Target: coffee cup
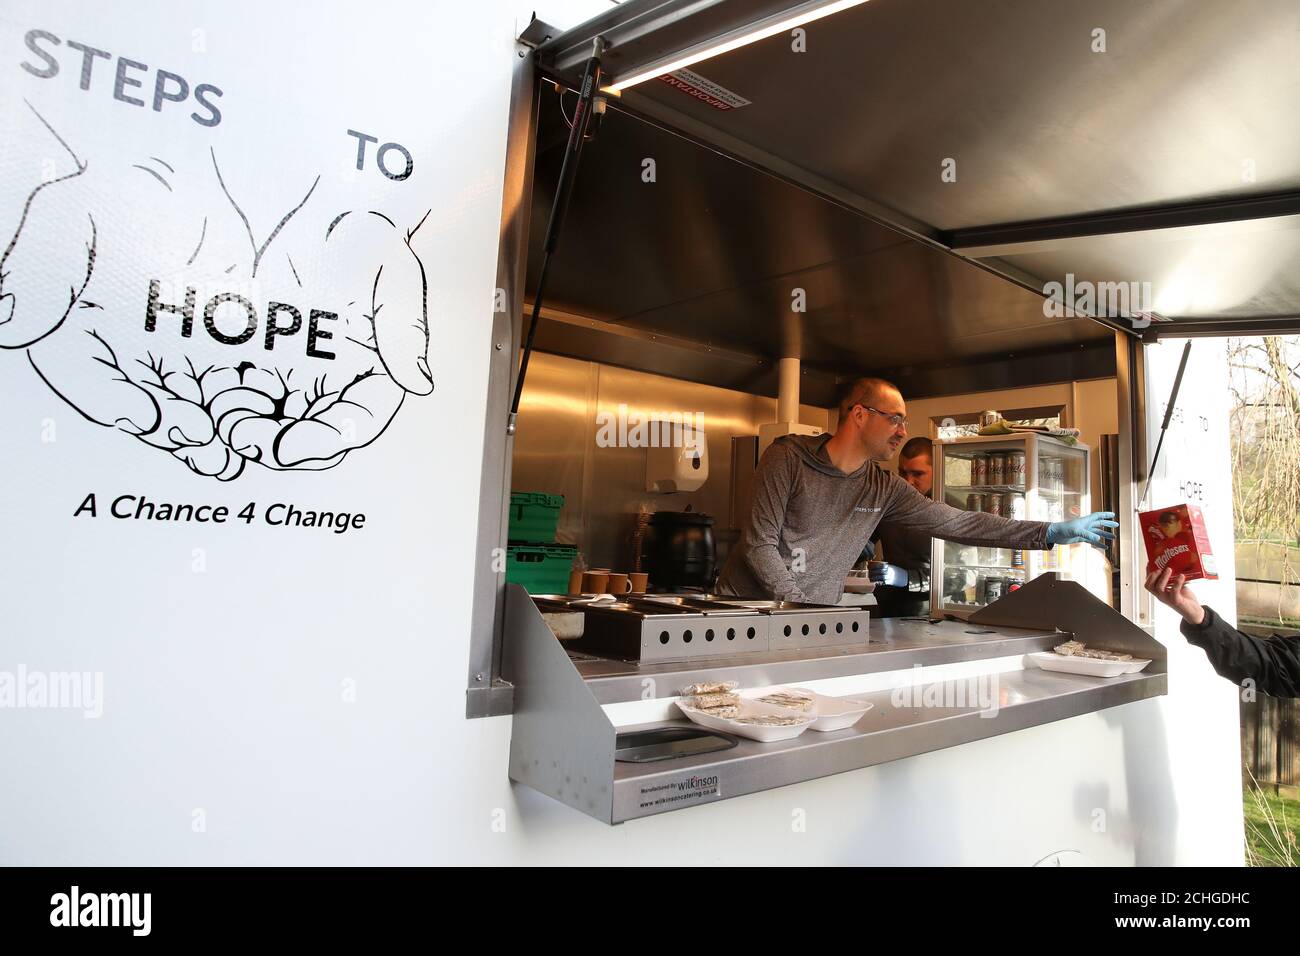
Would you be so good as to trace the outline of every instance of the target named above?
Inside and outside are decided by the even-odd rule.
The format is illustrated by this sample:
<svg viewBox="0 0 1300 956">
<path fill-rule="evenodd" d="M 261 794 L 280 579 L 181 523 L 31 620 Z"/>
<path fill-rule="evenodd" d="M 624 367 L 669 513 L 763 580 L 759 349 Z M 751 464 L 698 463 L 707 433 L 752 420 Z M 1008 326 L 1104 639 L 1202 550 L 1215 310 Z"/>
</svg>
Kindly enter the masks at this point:
<svg viewBox="0 0 1300 956">
<path fill-rule="evenodd" d="M 608 585 L 609 573 L 606 571 L 589 571 L 582 574 L 581 589 L 582 593 L 605 593 Z"/>
<path fill-rule="evenodd" d="M 570 574 L 568 582 L 567 594 L 576 594 L 581 592 L 584 572 L 580 570 L 573 570 Z"/>
<path fill-rule="evenodd" d="M 608 577 L 607 585 L 608 593 L 619 595 L 628 593 L 632 590 L 628 575 L 623 573 L 610 573 Z"/>
<path fill-rule="evenodd" d="M 633 572 L 628 575 L 632 593 L 646 593 L 648 586 L 648 573 L 638 572 Z"/>
</svg>

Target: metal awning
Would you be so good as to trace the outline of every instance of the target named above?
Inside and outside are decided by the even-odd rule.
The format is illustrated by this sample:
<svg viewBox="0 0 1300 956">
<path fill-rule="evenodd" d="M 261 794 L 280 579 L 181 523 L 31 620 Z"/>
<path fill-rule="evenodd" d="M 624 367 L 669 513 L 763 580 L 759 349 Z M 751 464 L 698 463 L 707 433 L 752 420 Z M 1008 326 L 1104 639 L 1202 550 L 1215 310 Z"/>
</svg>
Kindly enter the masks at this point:
<svg viewBox="0 0 1300 956">
<path fill-rule="evenodd" d="M 761 394 L 776 394 L 775 358 L 789 354 L 803 359 L 805 401 L 831 405 L 838 378 L 886 374 L 912 395 L 935 395 L 999 387 L 1006 378 L 980 372 L 989 364 L 1019 361 L 1017 380 L 1029 384 L 1113 375 L 1114 333 L 1088 318 L 1045 317 L 1041 296 L 947 252 L 631 116 L 611 111 L 595 140 L 587 145 L 558 251 L 551 263 L 538 345 L 544 351 L 603 361 Z M 528 279 L 529 299 L 537 287 L 541 248 L 567 133 L 558 94 L 544 87 L 540 104 Z M 642 180 L 645 159 L 654 159 L 654 182 Z"/>
<path fill-rule="evenodd" d="M 1084 311 L 1099 318 L 1155 312 L 1148 335 L 1275 333 L 1300 330 L 1300 138 L 1300 7 L 1291 0 L 1145 0 L 1098 0 L 1070 5 L 1026 0 L 870 0 L 806 24 L 801 53 L 788 30 L 688 66 L 696 73 L 749 104 L 723 110 L 655 78 L 621 91 L 615 110 L 668 130 L 920 243 L 890 244 L 870 230 L 816 233 L 807 222 L 791 226 L 836 244 L 824 274 L 857 277 L 859 262 L 895 260 L 884 272 L 911 274 L 916 283 L 961 273 L 953 288 L 960 296 L 967 272 L 923 262 L 931 250 L 991 269 L 1037 295 L 1094 287 L 1099 294 Z M 730 0 L 725 2 L 631 0 L 537 48 L 542 72 L 568 81 L 580 67 L 596 34 L 609 44 L 603 60 L 614 81 L 752 25 L 824 4 Z M 869 301 L 880 285 L 841 286 L 845 303 Z M 715 195 L 704 183 L 674 198 L 706 203 Z M 1009 307 L 980 289 L 992 313 Z M 969 318 L 959 306 L 948 317 L 965 328 Z M 675 322 L 689 324 L 699 316 L 674 309 Z M 1052 337 L 1039 323 L 1030 323 L 1030 337 Z M 645 301 L 646 316 L 664 304 Z M 1119 303 L 1115 289 L 1133 294 Z"/>
</svg>

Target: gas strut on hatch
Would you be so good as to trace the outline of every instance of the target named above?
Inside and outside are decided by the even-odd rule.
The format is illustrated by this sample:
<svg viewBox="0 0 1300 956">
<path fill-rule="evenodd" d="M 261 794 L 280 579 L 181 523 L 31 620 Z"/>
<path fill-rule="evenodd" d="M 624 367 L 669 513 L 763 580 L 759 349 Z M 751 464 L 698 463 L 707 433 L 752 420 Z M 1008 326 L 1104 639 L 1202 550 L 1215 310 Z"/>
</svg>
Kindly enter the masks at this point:
<svg viewBox="0 0 1300 956">
<path fill-rule="evenodd" d="M 593 40 L 592 55 L 585 67 L 554 199 L 548 223 L 538 281 L 528 332 L 523 349 L 507 425 L 507 433 L 512 436 L 515 432 L 517 415 L 544 294 L 549 260 L 557 245 L 563 218 L 571 197 L 581 153 L 601 77 L 600 55 L 605 47 L 603 41 L 598 37 Z"/>
<path fill-rule="evenodd" d="M 1185 344 L 1166 407 L 1154 455 L 1146 474 L 1142 493 L 1138 501 L 1138 510 L 1140 510 L 1146 498 L 1154 471 L 1159 459 L 1164 440 L 1172 417 L 1174 413 L 1179 392 L 1192 345 L 1192 340 L 1188 339 Z"/>
</svg>

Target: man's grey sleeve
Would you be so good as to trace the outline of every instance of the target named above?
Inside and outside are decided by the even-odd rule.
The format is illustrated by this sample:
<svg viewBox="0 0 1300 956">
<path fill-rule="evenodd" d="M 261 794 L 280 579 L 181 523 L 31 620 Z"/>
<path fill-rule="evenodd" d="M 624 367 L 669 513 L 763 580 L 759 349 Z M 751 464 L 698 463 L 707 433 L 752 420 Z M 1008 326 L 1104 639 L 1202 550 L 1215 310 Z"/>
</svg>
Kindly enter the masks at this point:
<svg viewBox="0 0 1300 956">
<path fill-rule="evenodd" d="M 772 594 L 775 599 L 802 602 L 807 601 L 780 553 L 779 542 L 787 506 L 794 483 L 794 474 L 797 463 L 794 454 L 774 444 L 764 455 L 756 469 L 753 502 L 749 520 L 744 530 L 745 559 L 766 593 Z"/>
<path fill-rule="evenodd" d="M 896 476 L 892 476 L 892 493 L 887 502 L 884 518 L 898 525 L 949 541 L 970 545 L 1035 550 L 1047 550 L 1047 522 L 1016 520 L 984 513 L 964 511 L 925 497 Z"/>
</svg>

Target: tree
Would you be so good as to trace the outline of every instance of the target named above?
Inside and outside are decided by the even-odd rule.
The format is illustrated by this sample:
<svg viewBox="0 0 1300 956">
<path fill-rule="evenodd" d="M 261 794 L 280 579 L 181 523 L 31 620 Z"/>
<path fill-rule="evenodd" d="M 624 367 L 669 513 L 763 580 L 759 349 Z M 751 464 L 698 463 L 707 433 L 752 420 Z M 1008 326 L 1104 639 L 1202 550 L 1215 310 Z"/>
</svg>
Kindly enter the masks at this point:
<svg viewBox="0 0 1300 956">
<path fill-rule="evenodd" d="M 1271 543 L 1279 557 L 1278 578 L 1283 586 L 1297 581 L 1290 548 L 1300 546 L 1300 336 L 1229 339 L 1228 350 L 1232 404 L 1233 507 L 1237 543 L 1255 542 L 1262 550 Z"/>
</svg>

